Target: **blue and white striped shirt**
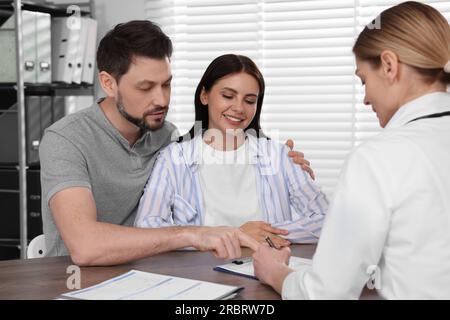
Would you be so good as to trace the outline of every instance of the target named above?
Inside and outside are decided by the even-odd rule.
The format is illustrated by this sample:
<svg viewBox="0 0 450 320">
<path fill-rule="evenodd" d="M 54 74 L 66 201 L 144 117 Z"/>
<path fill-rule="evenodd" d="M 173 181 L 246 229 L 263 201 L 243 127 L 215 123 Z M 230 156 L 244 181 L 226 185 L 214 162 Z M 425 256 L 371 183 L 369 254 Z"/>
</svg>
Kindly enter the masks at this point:
<svg viewBox="0 0 450 320">
<path fill-rule="evenodd" d="M 249 163 L 255 166 L 256 183 L 263 217 L 265 221 L 278 228 L 287 229 L 290 233 L 284 237 L 294 243 L 313 243 L 317 242 L 328 205 L 326 197 L 310 176 L 306 173 L 288 157 L 288 147 L 265 138 L 257 138 L 251 135 L 247 135 L 249 146 Z M 192 139 L 179 143 L 175 142 L 161 150 L 141 198 L 135 223 L 136 227 L 160 227 L 178 225 L 203 225 L 204 213 L 204 207 L 198 169 L 202 161 L 202 136 L 198 135 Z"/>
</svg>

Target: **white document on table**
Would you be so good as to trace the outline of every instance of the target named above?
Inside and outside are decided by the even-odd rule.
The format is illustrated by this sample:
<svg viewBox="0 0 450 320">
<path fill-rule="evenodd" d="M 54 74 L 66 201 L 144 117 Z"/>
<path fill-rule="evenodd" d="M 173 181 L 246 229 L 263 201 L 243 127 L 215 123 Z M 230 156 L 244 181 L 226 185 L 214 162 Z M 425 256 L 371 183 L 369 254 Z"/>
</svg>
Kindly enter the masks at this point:
<svg viewBox="0 0 450 320">
<path fill-rule="evenodd" d="M 233 274 L 250 278 L 257 279 L 254 273 L 253 262 L 252 258 L 245 258 L 243 259 L 238 259 L 226 264 L 220 265 L 215 267 L 214 270 L 217 271 Z M 293 256 L 290 259 L 289 263 L 289 267 L 295 270 L 300 268 L 306 265 L 312 265 L 312 260 Z"/>
<path fill-rule="evenodd" d="M 61 296 L 74 299 L 93 300 L 207 300 L 224 299 L 234 294 L 243 289 L 243 287 L 239 287 L 220 284 L 152 273 L 132 270 L 124 274 L 87 288 L 66 293 Z"/>
</svg>

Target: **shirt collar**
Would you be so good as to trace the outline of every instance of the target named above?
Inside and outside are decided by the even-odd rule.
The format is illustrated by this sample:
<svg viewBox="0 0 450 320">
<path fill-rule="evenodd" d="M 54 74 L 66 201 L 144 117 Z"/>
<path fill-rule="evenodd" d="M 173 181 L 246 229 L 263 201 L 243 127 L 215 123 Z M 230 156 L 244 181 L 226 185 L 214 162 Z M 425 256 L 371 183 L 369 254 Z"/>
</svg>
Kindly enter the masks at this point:
<svg viewBox="0 0 450 320">
<path fill-rule="evenodd" d="M 407 103 L 398 109 L 397 111 L 387 124 L 385 128 L 396 128 L 402 126 L 415 119 L 419 117 L 442 112 L 450 111 L 450 94 L 446 92 L 436 92 L 428 94 L 422 96 Z"/>
<path fill-rule="evenodd" d="M 129 149 L 129 143 L 119 132 L 112 124 L 107 118 L 102 109 L 100 105 L 106 98 L 101 98 L 99 99 L 98 99 L 96 104 L 94 107 L 94 114 L 98 121 L 97 121 L 102 127 L 105 130 L 117 140 L 124 148 Z"/>
<path fill-rule="evenodd" d="M 202 153 L 203 143 L 202 139 L 203 135 L 198 133 L 194 138 L 187 141 L 181 143 L 182 153 L 185 160 L 188 166 L 198 165 L 202 163 Z M 264 157 L 265 153 L 263 151 L 264 146 L 269 140 L 266 138 L 257 138 L 254 136 L 249 134 L 245 134 L 247 139 L 249 148 L 249 157 L 250 163 L 257 163 L 258 159 Z"/>
<path fill-rule="evenodd" d="M 137 140 L 133 146 L 130 146 L 128 141 L 113 125 L 106 116 L 103 111 L 100 105 L 106 98 L 98 98 L 96 105 L 94 107 L 94 112 L 95 116 L 104 129 L 108 131 L 125 149 L 130 150 L 139 150 L 139 152 L 147 153 L 147 145 L 149 144 L 152 137 L 152 131 L 148 130 L 143 133 L 141 137 Z"/>
</svg>

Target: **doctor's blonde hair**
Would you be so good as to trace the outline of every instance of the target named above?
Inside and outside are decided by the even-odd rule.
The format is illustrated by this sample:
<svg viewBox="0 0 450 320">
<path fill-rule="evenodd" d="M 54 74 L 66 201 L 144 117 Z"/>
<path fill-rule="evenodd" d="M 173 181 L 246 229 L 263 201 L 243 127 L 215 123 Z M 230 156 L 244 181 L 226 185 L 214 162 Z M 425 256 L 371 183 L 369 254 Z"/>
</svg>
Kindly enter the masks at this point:
<svg viewBox="0 0 450 320">
<path fill-rule="evenodd" d="M 353 48 L 355 56 L 364 61 L 368 61 L 375 67 L 379 67 L 381 63 L 380 57 L 383 50 L 390 50 L 397 54 L 399 61 L 416 69 L 419 74 L 423 76 L 425 81 L 432 83 L 438 81 L 446 84 L 450 84 L 450 75 L 449 70 L 445 71 L 444 68 L 447 64 L 447 70 L 450 66 L 450 27 L 447 21 L 441 13 L 432 7 L 418 2 L 408 1 L 392 7 L 382 12 L 376 19 L 380 24 L 379 28 L 375 25 L 366 26 L 359 35 Z"/>
</svg>

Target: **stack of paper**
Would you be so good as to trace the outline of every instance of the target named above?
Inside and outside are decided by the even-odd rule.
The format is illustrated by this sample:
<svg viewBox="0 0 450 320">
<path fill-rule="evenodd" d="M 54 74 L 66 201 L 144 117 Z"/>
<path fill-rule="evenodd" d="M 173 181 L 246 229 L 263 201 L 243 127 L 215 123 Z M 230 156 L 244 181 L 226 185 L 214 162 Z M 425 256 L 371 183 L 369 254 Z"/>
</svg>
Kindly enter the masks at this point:
<svg viewBox="0 0 450 320">
<path fill-rule="evenodd" d="M 254 274 L 253 262 L 251 258 L 247 258 L 245 259 L 236 260 L 231 263 L 220 265 L 215 267 L 214 270 L 227 273 L 243 276 L 255 279 L 257 279 Z M 295 270 L 303 266 L 312 264 L 312 260 L 298 257 L 291 257 L 289 263 L 289 267 Z"/>
<path fill-rule="evenodd" d="M 74 299 L 99 300 L 204 300 L 225 299 L 244 288 L 189 279 L 131 270 L 129 272 L 101 283 L 97 285 L 80 290 L 63 294 L 63 297 Z"/>
</svg>

